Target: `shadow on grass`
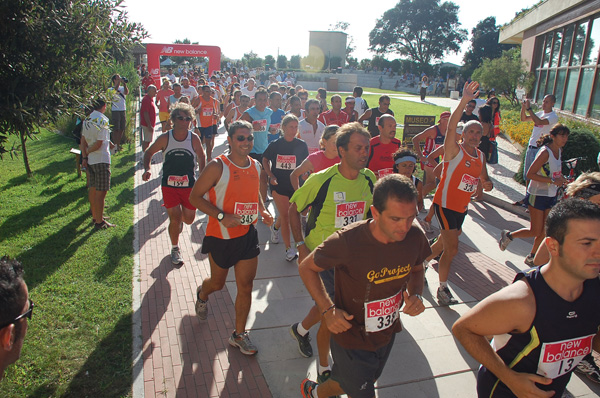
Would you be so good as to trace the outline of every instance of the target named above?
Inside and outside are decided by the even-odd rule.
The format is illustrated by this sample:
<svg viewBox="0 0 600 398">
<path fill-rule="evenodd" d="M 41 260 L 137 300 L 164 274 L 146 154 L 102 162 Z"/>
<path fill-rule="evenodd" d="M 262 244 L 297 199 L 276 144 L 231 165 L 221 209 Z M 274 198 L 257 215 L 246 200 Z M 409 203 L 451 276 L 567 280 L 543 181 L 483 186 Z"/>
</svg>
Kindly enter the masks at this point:
<svg viewBox="0 0 600 398">
<path fill-rule="evenodd" d="M 108 259 L 102 263 L 101 267 L 96 271 L 95 275 L 98 280 L 104 280 L 110 276 L 121 263 L 122 259 L 131 257 L 133 254 L 133 248 L 130 244 L 124 251 L 122 240 L 132 241 L 133 233 L 133 225 L 131 225 L 126 233 L 122 236 L 113 236 L 106 246 L 105 251 Z"/>
<path fill-rule="evenodd" d="M 116 324 L 112 332 L 98 343 L 95 350 L 91 354 L 70 383 L 66 391 L 62 396 L 75 398 L 86 397 L 122 397 L 130 395 L 132 370 L 131 365 L 132 340 L 131 338 L 132 316 L 130 313 L 122 316 Z"/>
</svg>

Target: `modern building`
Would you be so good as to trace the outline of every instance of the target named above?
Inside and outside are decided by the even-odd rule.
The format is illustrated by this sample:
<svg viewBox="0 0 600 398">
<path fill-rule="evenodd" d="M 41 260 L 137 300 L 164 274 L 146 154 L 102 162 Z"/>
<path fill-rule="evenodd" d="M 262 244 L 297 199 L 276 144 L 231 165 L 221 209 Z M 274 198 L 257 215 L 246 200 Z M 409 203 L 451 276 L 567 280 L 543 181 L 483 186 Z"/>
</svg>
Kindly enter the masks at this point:
<svg viewBox="0 0 600 398">
<path fill-rule="evenodd" d="M 309 46 L 309 58 L 316 60 L 322 60 L 323 65 L 320 69 L 329 69 L 325 62 L 328 59 L 335 57 L 339 57 L 341 60 L 341 66 L 344 67 L 345 65 L 347 34 L 343 32 L 333 31 L 310 31 Z M 319 69 L 318 64 L 315 69 Z"/>
<path fill-rule="evenodd" d="M 536 79 L 534 89 L 530 95 L 539 103 L 546 94 L 553 93 L 557 98 L 555 109 L 583 118 L 591 118 L 596 123 L 600 121 L 600 70 L 598 66 L 600 47 L 600 0 L 546 0 L 520 15 L 500 30 L 499 43 L 520 44 L 523 58 L 528 64 Z"/>
</svg>

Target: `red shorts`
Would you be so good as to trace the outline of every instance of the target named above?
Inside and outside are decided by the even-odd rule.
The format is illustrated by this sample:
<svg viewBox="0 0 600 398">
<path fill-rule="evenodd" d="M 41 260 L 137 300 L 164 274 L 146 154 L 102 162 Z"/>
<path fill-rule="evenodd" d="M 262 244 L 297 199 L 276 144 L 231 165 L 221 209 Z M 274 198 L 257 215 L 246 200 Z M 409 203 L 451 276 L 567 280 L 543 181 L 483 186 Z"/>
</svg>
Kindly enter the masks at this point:
<svg viewBox="0 0 600 398">
<path fill-rule="evenodd" d="M 163 201 L 165 208 L 169 209 L 176 206 L 181 205 L 186 208 L 192 210 L 196 210 L 196 208 L 189 202 L 189 198 L 192 188 L 178 188 L 165 186 L 161 186 L 163 198 Z"/>
</svg>

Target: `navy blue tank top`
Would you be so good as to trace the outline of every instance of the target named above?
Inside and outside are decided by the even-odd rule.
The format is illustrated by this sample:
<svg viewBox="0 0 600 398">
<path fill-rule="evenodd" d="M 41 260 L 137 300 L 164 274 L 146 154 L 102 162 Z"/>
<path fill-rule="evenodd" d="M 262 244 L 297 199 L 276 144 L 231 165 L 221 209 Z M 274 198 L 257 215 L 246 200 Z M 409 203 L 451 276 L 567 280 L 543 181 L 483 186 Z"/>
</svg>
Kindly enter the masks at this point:
<svg viewBox="0 0 600 398">
<path fill-rule="evenodd" d="M 515 281 L 525 278 L 533 292 L 536 300 L 536 312 L 532 325 L 526 333 L 516 333 L 494 336 L 492 346 L 507 366 L 518 372 L 536 374 L 553 379 L 550 385 L 537 385 L 539 389 L 556 391 L 555 397 L 561 397 L 570 378 L 572 372 L 583 357 L 592 351 L 592 339 L 596 334 L 600 325 L 600 280 L 596 278 L 585 281 L 582 295 L 572 302 L 564 300 L 548 286 L 540 271 L 540 266 L 517 274 Z M 508 387 L 496 378 L 494 374 L 481 365 L 479 370 L 477 388 L 479 398 L 515 397 Z"/>
</svg>

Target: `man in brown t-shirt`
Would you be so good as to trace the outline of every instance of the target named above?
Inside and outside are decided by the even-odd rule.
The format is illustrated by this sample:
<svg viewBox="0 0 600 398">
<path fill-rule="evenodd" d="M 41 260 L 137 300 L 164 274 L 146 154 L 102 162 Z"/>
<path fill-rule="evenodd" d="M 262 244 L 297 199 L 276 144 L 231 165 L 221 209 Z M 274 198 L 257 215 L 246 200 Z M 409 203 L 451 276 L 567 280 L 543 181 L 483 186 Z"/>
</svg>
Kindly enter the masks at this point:
<svg viewBox="0 0 600 398">
<path fill-rule="evenodd" d="M 324 318 L 328 328 L 333 333 L 331 351 L 334 363 L 330 379 L 320 385 L 307 379 L 302 382 L 301 388 L 304 397 L 327 397 L 346 394 L 354 398 L 371 398 L 375 396 L 374 383 L 381 374 L 393 345 L 395 334 L 402 330 L 398 312 L 404 303 L 402 312 L 413 317 L 424 311 L 421 294 L 424 283 L 423 261 L 431 253 L 428 242 L 423 232 L 414 222 L 418 213 L 417 204 L 418 193 L 409 179 L 396 173 L 380 179 L 375 186 L 373 194 L 372 219 L 357 222 L 334 233 L 320 245 L 300 264 L 299 273 Z M 335 268 L 335 305 L 329 298 L 319 277 L 319 271 Z"/>
</svg>

